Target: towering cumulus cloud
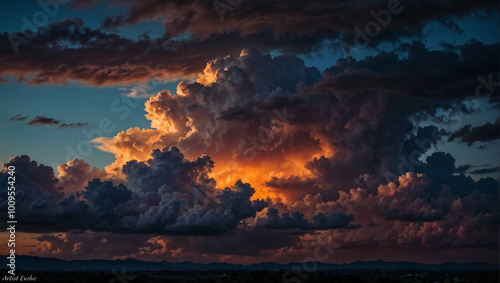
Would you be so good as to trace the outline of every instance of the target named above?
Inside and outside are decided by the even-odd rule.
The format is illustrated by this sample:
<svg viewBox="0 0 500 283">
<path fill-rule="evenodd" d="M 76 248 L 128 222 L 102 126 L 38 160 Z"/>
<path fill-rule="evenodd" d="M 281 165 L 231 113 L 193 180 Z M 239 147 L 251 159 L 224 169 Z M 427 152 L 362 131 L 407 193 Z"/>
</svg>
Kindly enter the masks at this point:
<svg viewBox="0 0 500 283">
<path fill-rule="evenodd" d="M 279 196 L 289 201 L 302 199 L 301 188 L 322 192 L 329 198 L 335 198 L 339 189 L 349 189 L 362 182 L 379 183 L 393 180 L 406 172 L 400 157 L 407 158 L 418 148 L 420 154 L 417 158 L 431 148 L 420 148 L 416 142 L 431 139 L 431 147 L 443 138 L 433 136 L 434 131 L 442 136 L 446 133 L 433 127 L 419 129 L 409 118 L 416 117 L 429 117 L 439 109 L 451 109 L 458 111 L 468 111 L 454 97 L 474 92 L 476 75 L 493 71 L 493 64 L 486 64 L 464 77 L 465 73 L 458 74 L 455 70 L 470 66 L 472 61 L 485 61 L 499 45 L 484 45 L 472 41 L 460 47 L 458 53 L 451 51 L 429 51 L 418 42 L 407 46 L 405 59 L 400 59 L 401 54 L 385 52 L 361 61 L 339 59 L 336 65 L 326 70 L 322 77 L 317 69 L 305 67 L 301 60 L 293 56 L 276 56 L 262 55 L 254 49 L 245 50 L 237 57 L 226 57 L 209 62 L 197 82 L 180 82 L 176 95 L 165 89 L 146 102 L 147 117 L 151 122 L 152 129 L 131 128 L 112 138 L 99 138 L 94 140 L 102 150 L 114 153 L 117 161 L 106 169 L 119 178 L 121 167 L 129 160 L 145 161 L 153 149 L 176 146 L 191 159 L 206 154 L 216 162 L 212 176 L 221 184 L 230 185 L 239 179 L 252 184 L 256 189 L 258 196 Z M 428 77 L 423 70 L 417 69 L 421 62 L 430 62 L 443 57 L 438 76 Z M 383 78 L 375 81 L 367 80 L 368 75 Z M 422 78 L 410 81 L 404 78 L 417 76 Z M 405 89 L 420 90 L 409 94 Z M 434 97 L 426 98 L 432 92 Z"/>
<path fill-rule="evenodd" d="M 221 167 L 214 167 L 213 175 L 224 186 L 230 185 L 239 179 L 259 187 L 264 182 L 261 178 L 271 173 L 264 167 L 291 172 L 301 175 L 303 160 L 321 152 L 321 146 L 309 134 L 309 129 L 304 117 L 298 117 L 298 112 L 304 110 L 304 115 L 309 115 L 303 107 L 320 107 L 325 98 L 318 96 L 316 101 L 306 101 L 298 91 L 302 88 L 311 86 L 322 77 L 318 69 L 305 67 L 303 61 L 293 56 L 271 58 L 271 55 L 262 55 L 253 48 L 242 52 L 237 58 L 227 57 L 209 62 L 202 76 L 194 83 L 180 82 L 175 96 L 166 89 L 146 102 L 147 118 L 151 120 L 152 129 L 143 129 L 133 128 L 119 134 L 113 138 L 99 138 L 95 140 L 101 149 L 115 153 L 117 161 L 106 170 L 119 173 L 122 166 L 131 159 L 144 161 L 151 150 L 175 145 L 190 158 L 207 154 Z M 262 191 L 257 190 L 257 195 L 263 196 Z M 300 151 L 292 150 L 303 145 Z"/>
</svg>

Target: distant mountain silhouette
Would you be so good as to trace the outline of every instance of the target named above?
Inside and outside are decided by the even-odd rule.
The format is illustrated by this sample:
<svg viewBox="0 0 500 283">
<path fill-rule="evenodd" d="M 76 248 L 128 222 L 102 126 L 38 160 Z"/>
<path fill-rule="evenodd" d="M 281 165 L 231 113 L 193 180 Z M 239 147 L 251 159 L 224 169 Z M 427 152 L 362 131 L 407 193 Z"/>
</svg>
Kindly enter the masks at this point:
<svg viewBox="0 0 500 283">
<path fill-rule="evenodd" d="M 206 264 L 187 262 L 174 263 L 165 261 L 161 262 L 154 262 L 140 261 L 135 259 L 115 260 L 73 260 L 69 261 L 52 258 L 44 258 L 33 256 L 16 256 L 16 269 L 21 270 L 61 270 L 65 271 L 80 270 L 95 271 L 116 270 L 120 270 L 124 269 L 129 271 L 140 270 L 156 270 L 185 271 L 196 270 L 203 271 L 226 270 L 267 270 L 271 271 L 280 270 L 285 270 L 302 269 L 302 263 L 281 264 L 269 262 L 247 265 L 242 265 L 223 263 L 210 263 Z M 453 263 L 433 264 L 429 265 L 413 262 L 387 262 L 379 260 L 380 261 L 358 261 L 346 264 L 339 264 L 317 263 L 317 270 L 347 270 L 351 269 L 356 270 L 432 270 L 465 271 L 495 270 L 499 269 L 499 265 L 488 263 Z M 4 263 L 2 268 L 6 268 L 6 256 L 2 256 Z M 314 266 L 311 262 L 308 267 Z"/>
</svg>

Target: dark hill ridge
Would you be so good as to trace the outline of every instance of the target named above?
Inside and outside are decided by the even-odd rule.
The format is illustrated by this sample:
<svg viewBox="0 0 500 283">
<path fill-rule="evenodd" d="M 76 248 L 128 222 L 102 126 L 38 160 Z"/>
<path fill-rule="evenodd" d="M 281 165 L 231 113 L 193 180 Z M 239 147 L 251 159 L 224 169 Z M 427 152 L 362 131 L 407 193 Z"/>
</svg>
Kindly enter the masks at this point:
<svg viewBox="0 0 500 283">
<path fill-rule="evenodd" d="M 130 271 L 141 270 L 155 270 L 186 271 L 195 270 L 204 271 L 227 270 L 271 270 L 269 271 L 292 269 L 302 269 L 302 263 L 281 264 L 268 262 L 248 265 L 243 265 L 223 263 L 210 263 L 206 264 L 187 262 L 174 263 L 165 261 L 161 262 L 150 262 L 133 259 L 117 260 L 73 260 L 69 261 L 52 258 L 44 258 L 32 256 L 16 256 L 16 269 L 21 270 L 58 270 L 69 271 L 78 270 L 95 271 L 126 270 Z M 317 263 L 317 270 L 348 270 L 352 269 L 357 270 L 436 270 L 459 271 L 473 271 L 494 270 L 499 269 L 499 265 L 488 263 L 453 263 L 433 264 L 429 265 L 413 262 L 388 262 L 380 261 L 358 261 L 346 264 Z M 7 261 L 5 256 L 1 256 L 3 259 L 3 268 L 6 268 Z M 312 267 L 313 263 L 306 266 Z"/>
</svg>

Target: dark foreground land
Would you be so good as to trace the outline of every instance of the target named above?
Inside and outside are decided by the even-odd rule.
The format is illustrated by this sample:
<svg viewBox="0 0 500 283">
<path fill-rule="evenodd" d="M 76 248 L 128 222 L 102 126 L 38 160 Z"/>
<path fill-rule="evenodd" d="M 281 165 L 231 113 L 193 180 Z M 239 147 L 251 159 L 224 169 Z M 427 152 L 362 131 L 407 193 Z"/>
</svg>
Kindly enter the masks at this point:
<svg viewBox="0 0 500 283">
<path fill-rule="evenodd" d="M 180 272 L 168 271 L 138 271 L 128 272 L 124 270 L 114 270 L 107 272 L 73 271 L 17 271 L 15 278 L 6 278 L 7 270 L 3 269 L 1 274 L 3 282 L 76 283 L 82 282 L 109 283 L 154 283 L 159 282 L 180 283 L 254 283 L 332 283 L 391 282 L 413 282 L 432 283 L 436 282 L 443 283 L 464 283 L 468 282 L 487 283 L 499 283 L 499 270 L 494 271 L 460 272 L 406 270 L 380 271 L 366 270 L 324 271 L 312 273 L 295 273 L 288 271 L 187 271 Z"/>
</svg>

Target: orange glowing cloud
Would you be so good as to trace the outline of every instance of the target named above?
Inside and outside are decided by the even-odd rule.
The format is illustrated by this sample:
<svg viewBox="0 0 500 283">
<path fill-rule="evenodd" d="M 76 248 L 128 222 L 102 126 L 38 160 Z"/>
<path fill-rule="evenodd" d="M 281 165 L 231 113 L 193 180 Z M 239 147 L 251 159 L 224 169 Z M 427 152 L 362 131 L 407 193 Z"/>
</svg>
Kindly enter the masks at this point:
<svg viewBox="0 0 500 283">
<path fill-rule="evenodd" d="M 298 109 L 292 109 L 301 98 L 292 84 L 287 90 L 280 86 L 284 83 L 282 78 L 271 74 L 267 77 L 254 74 L 262 69 L 284 68 L 288 71 L 293 67 L 299 68 L 294 75 L 297 82 L 310 80 L 309 76 L 317 76 L 317 70 L 304 67 L 303 62 L 291 61 L 277 62 L 252 50 L 245 50 L 236 58 L 228 57 L 211 61 L 195 83 L 180 82 L 174 95 L 168 90 L 161 91 L 145 103 L 146 116 L 151 122 L 151 129 L 130 128 L 111 138 L 98 138 L 93 141 L 99 149 L 115 154 L 116 161 L 105 169 L 112 178 L 122 177 L 121 168 L 130 160 L 145 161 L 149 159 L 152 150 L 177 146 L 189 160 L 207 154 L 215 163 L 211 176 L 216 180 L 219 188 L 232 186 L 238 179 L 252 184 L 256 190 L 255 199 L 271 197 L 291 202 L 304 197 L 305 193 L 286 186 L 271 187 L 266 184 L 268 180 L 292 177 L 299 181 L 314 177 L 304 165 L 313 158 L 331 154 L 333 147 L 324 134 L 303 123 Z M 261 65 L 251 65 L 251 60 L 258 61 Z"/>
</svg>

